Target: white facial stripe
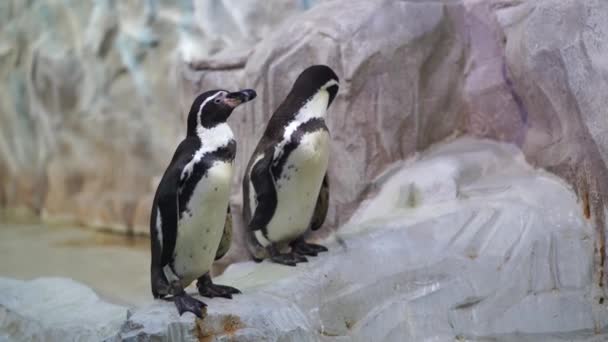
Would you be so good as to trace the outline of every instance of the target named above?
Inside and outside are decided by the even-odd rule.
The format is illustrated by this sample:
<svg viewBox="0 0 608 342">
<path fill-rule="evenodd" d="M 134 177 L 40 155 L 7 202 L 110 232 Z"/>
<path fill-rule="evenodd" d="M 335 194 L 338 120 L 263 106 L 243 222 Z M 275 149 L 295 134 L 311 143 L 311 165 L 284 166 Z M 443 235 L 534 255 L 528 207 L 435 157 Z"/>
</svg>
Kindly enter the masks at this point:
<svg viewBox="0 0 608 342">
<path fill-rule="evenodd" d="M 157 239 L 159 242 L 161 249 L 162 249 L 163 242 L 162 223 L 161 213 L 159 208 L 157 208 L 156 226 L 157 234 Z"/>
<path fill-rule="evenodd" d="M 304 123 L 314 118 L 324 118 L 327 108 L 329 101 L 329 92 L 324 89 L 318 91 L 299 111 L 296 116 L 296 121 L 301 121 L 299 122 Z"/>
<path fill-rule="evenodd" d="M 339 85 L 338 81 L 334 79 L 331 79 L 331 80 L 325 83 L 321 88 L 323 90 L 324 90 L 334 85 Z"/>
<path fill-rule="evenodd" d="M 223 94 L 226 94 L 226 92 L 222 91 L 220 91 L 218 92 L 212 96 L 209 97 L 204 100 L 199 108 L 199 110 L 197 114 L 197 127 L 198 127 L 202 126 L 201 121 L 201 114 L 203 109 L 208 102 Z"/>
<path fill-rule="evenodd" d="M 198 163 L 203 157 L 206 154 L 214 151 L 229 144 L 234 138 L 233 133 L 227 123 L 222 123 L 210 128 L 205 128 L 202 126 L 197 126 L 197 134 L 201 142 L 201 146 L 195 153 L 192 159 L 184 168 L 181 175 L 181 180 L 188 178 L 192 172 L 194 165 Z"/>
</svg>

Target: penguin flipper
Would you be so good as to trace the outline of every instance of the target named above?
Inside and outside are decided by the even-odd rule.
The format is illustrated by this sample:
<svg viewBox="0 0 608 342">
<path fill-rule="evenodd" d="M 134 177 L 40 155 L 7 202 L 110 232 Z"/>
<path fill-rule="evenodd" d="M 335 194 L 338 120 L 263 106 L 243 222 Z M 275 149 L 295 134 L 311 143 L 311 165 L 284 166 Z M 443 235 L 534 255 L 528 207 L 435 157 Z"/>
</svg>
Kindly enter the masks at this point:
<svg viewBox="0 0 608 342">
<path fill-rule="evenodd" d="M 250 230 L 254 231 L 264 229 L 271 219 L 276 208 L 277 202 L 277 195 L 275 187 L 275 181 L 271 171 L 271 165 L 273 158 L 273 151 L 270 149 L 264 153 L 264 157 L 257 161 L 251 168 L 250 179 L 256 193 L 257 205 L 248 226 Z"/>
<path fill-rule="evenodd" d="M 233 232 L 232 227 L 232 218 L 230 208 L 230 204 L 228 207 L 226 217 L 223 234 L 218 248 L 216 253 L 215 260 L 222 258 L 228 251 L 231 245 L 232 236 Z"/>
<path fill-rule="evenodd" d="M 172 261 L 177 238 L 179 205 L 178 193 L 179 175 L 168 175 L 166 173 L 159 187 L 158 208 L 160 212 L 162 220 L 162 241 L 161 266 L 164 267 Z"/>
<path fill-rule="evenodd" d="M 176 243 L 179 217 L 179 199 L 180 189 L 189 177 L 189 174 L 183 175 L 183 171 L 186 165 L 191 161 L 193 154 L 186 152 L 193 149 L 191 140 L 186 139 L 180 143 L 169 166 L 165 172 L 158 187 L 156 195 L 157 207 L 161 215 L 162 231 L 162 240 L 161 267 L 164 267 L 173 261 L 173 256 Z"/>
<path fill-rule="evenodd" d="M 312 218 L 310 226 L 311 230 L 315 231 L 319 229 L 323 224 L 326 218 L 328 210 L 329 202 L 329 186 L 327 172 L 323 179 L 321 187 L 319 193 L 317 201 Z"/>
<path fill-rule="evenodd" d="M 151 281 L 152 285 L 152 291 L 155 298 L 159 298 L 169 294 L 169 283 L 162 269 L 171 262 L 173 257 L 173 251 L 175 247 L 178 227 L 178 209 L 177 182 L 174 187 L 174 177 L 168 169 L 160 183 L 153 203 L 151 225 L 152 249 Z"/>
</svg>

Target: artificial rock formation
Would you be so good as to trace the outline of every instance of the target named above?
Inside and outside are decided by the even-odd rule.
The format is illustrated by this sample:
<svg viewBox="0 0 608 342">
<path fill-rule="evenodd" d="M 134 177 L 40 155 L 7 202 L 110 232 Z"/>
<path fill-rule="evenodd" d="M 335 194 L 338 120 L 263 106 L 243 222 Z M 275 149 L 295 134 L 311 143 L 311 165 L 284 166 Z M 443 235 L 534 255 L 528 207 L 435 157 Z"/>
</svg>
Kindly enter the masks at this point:
<svg viewBox="0 0 608 342">
<path fill-rule="evenodd" d="M 80 291 L 55 291 L 54 305 L 75 310 L 65 319 L 60 315 L 45 315 L 33 310 L 41 296 L 30 296 L 30 291 L 39 291 L 37 287 L 0 280 L 0 290 L 12 289 L 10 299 L 0 296 L 0 310 L 8 308 L 10 315 L 3 317 L 0 311 L 0 328 L 33 324 L 31 334 L 47 341 L 64 341 L 80 335 L 78 328 L 59 336 L 48 329 L 51 322 L 60 327 L 89 325 L 91 331 L 112 341 L 322 341 L 326 342 L 383 341 L 604 341 L 607 337 L 608 319 L 604 306 L 594 299 L 594 228 L 579 207 L 575 193 L 562 179 L 527 164 L 523 154 L 515 146 L 466 138 L 433 147 L 414 158 L 400 163 L 374 182 L 378 193 L 366 201 L 347 224 L 325 241 L 331 250 L 294 268 L 266 262 L 260 263 L 248 262 L 231 265 L 215 282 L 239 287 L 244 293 L 231 299 L 204 299 L 209 306 L 203 321 L 188 313 L 180 317 L 172 303 L 160 300 L 131 309 L 129 314 L 107 315 L 106 305 L 74 305 L 74 293 L 81 299 Z M 113 331 L 97 330 L 116 316 L 123 320 L 121 324 L 112 323 Z M 8 331 L 8 338 L 27 336 L 15 329 Z M 52 287 L 53 282 L 42 279 L 34 282 Z M 68 281 L 62 288 L 71 290 L 76 286 Z M 97 314 L 95 324 L 90 323 L 91 311 Z M 187 291 L 196 292 L 193 285 Z"/>
<path fill-rule="evenodd" d="M 0 277 L 0 340 L 5 341 L 100 341 L 114 336 L 127 318 L 127 308 L 104 302 L 89 288 L 70 279 L 60 278 L 42 278 L 29 281 L 22 281 Z"/>
<path fill-rule="evenodd" d="M 512 142 L 518 145 L 532 164 L 549 170 L 562 177 L 572 184 L 580 200 L 582 212 L 593 221 L 596 234 L 594 280 L 602 289 L 595 297 L 601 303 L 605 298 L 606 271 L 606 229 L 605 214 L 608 201 L 608 172 L 606 166 L 608 159 L 608 147 L 604 132 L 608 123 L 605 113 L 608 99 L 598 94 L 608 87 L 608 68 L 602 56 L 608 53 L 608 44 L 604 38 L 608 28 L 605 19 L 608 14 L 608 3 L 601 1 L 558 1 L 544 0 L 522 2 L 466 1 L 469 26 L 477 28 L 471 38 L 473 53 L 469 61 L 470 70 L 465 89 L 468 118 L 467 131 L 475 135 Z"/>
<path fill-rule="evenodd" d="M 185 115 L 179 104 L 180 85 L 175 70 L 177 65 L 220 54 L 231 57 L 221 59 L 227 63 L 241 63 L 249 48 L 282 20 L 311 6 L 316 1 L 236 1 L 180 0 L 165 2 L 141 0 L 127 2 L 111 0 L 65 2 L 46 0 L 33 1 L 7 0 L 0 4 L 0 143 L 0 207 L 41 216 L 46 222 L 61 221 L 131 233 L 146 233 L 152 196 L 158 181 L 185 129 Z"/>
<path fill-rule="evenodd" d="M 184 115 L 193 97 L 200 91 L 221 86 L 230 89 L 253 86 L 261 96 L 238 111 L 230 121 L 239 140 L 234 191 L 234 213 L 238 213 L 240 183 L 243 167 L 264 127 L 265 121 L 287 92 L 297 74 L 309 64 L 326 63 L 336 70 L 342 81 L 340 93 L 327 118 L 334 140 L 330 169 L 331 203 L 325 234 L 348 220 L 361 201 L 375 192 L 372 180 L 397 161 L 451 135 L 467 134 L 515 143 L 530 162 L 558 174 L 572 184 L 581 201 L 581 211 L 593 221 L 596 237 L 594 283 L 605 285 L 605 211 L 608 189 L 606 123 L 604 112 L 608 100 L 601 92 L 607 88 L 606 41 L 608 3 L 601 0 L 544 0 L 532 1 L 474 0 L 416 1 L 388 0 L 320 1 L 311 8 L 312 2 L 222 1 L 215 7 L 202 0 L 158 4 L 154 1 L 122 2 L 109 0 L 68 5 L 50 1 L 26 2 L 14 0 L 2 2 L 2 35 L 0 39 L 0 76 L 6 86 L 0 92 L 0 206 L 29 208 L 49 220 L 63 218 L 89 225 L 145 234 L 153 190 L 184 128 Z M 239 217 L 235 217 L 235 247 L 222 266 L 243 258 Z"/>
</svg>

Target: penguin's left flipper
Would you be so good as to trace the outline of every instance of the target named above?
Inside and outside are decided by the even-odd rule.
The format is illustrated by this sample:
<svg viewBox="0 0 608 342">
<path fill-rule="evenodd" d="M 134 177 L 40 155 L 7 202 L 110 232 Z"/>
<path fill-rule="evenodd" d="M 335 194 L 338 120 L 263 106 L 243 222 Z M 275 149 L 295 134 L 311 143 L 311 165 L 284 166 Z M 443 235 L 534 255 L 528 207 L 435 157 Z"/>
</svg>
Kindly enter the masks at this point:
<svg viewBox="0 0 608 342">
<path fill-rule="evenodd" d="M 313 214 L 310 225 L 311 230 L 315 231 L 321 228 L 326 218 L 328 210 L 329 202 L 329 188 L 328 177 L 327 172 L 323 179 Z"/>
<path fill-rule="evenodd" d="M 179 205 L 179 197 L 180 188 L 184 181 L 181 177 L 184 166 L 190 161 L 191 157 L 182 152 L 188 148 L 188 142 L 182 142 L 178 147 L 172 160 L 168 168 L 162 178 L 157 190 L 153 204 L 153 213 L 151 223 L 150 232 L 152 239 L 152 256 L 151 275 L 152 291 L 155 298 L 159 298 L 169 294 L 170 286 L 168 281 L 162 269 L 173 261 L 173 254 L 177 237 Z M 157 215 L 161 215 L 159 220 Z M 185 157 L 178 157 L 181 155 Z"/>
<path fill-rule="evenodd" d="M 233 287 L 227 286 L 225 285 L 213 284 L 209 273 L 208 273 L 198 278 L 197 284 L 197 288 L 200 295 L 206 297 L 210 298 L 217 297 L 221 297 L 231 299 L 233 294 L 240 294 L 241 291 Z"/>
<path fill-rule="evenodd" d="M 250 174 L 250 181 L 252 184 L 256 193 L 257 205 L 248 226 L 251 231 L 254 231 L 264 229 L 270 221 L 277 205 L 277 195 L 275 187 L 275 181 L 271 171 L 271 165 L 273 158 L 273 149 L 268 149 L 264 154 L 264 156 L 253 165 Z"/>
<path fill-rule="evenodd" d="M 191 157 L 174 158 L 171 162 L 171 164 L 163 176 L 159 185 L 158 194 L 158 207 L 160 211 L 162 219 L 162 236 L 163 242 L 162 246 L 161 269 L 173 261 L 173 257 L 176 245 L 179 216 L 179 198 L 183 185 L 190 176 L 182 176 L 183 170 L 186 164 L 191 160 Z M 177 157 L 180 153 L 183 142 L 178 148 L 176 152 Z"/>
</svg>

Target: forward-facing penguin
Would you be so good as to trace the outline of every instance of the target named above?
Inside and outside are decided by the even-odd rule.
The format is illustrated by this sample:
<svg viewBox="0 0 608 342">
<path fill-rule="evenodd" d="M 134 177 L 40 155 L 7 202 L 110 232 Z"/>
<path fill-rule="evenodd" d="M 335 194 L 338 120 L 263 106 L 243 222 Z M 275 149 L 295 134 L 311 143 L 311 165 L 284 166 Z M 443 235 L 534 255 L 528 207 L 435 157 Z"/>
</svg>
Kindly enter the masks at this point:
<svg viewBox="0 0 608 342">
<path fill-rule="evenodd" d="M 202 318 L 202 309 L 206 307 L 204 303 L 186 294 L 184 288 L 196 279 L 199 294 L 208 297 L 229 297 L 241 291 L 231 287 L 213 284 L 209 274 L 213 260 L 220 257 L 227 252 L 226 238 L 222 239 L 222 235 L 231 234 L 231 221 L 229 205 L 229 197 L 233 163 L 237 146 L 232 131 L 226 122 L 235 107 L 257 97 L 254 90 L 245 90 L 231 93 L 223 90 L 212 90 L 199 95 L 192 104 L 188 117 L 186 138 L 180 143 L 157 189 L 152 207 L 150 226 L 152 258 L 151 267 L 151 278 L 152 292 L 155 299 L 171 295 L 180 314 L 189 311 Z"/>
<path fill-rule="evenodd" d="M 244 221 L 248 226 L 248 247 L 256 262 L 268 257 L 275 262 L 292 266 L 299 262 L 307 261 L 306 256 L 316 256 L 319 252 L 328 251 L 324 246 L 306 243 L 302 237 L 308 229 L 318 230 L 324 222 L 328 207 L 329 187 L 327 180 L 327 172 L 330 144 L 330 135 L 324 119 L 327 110 L 337 94 L 339 87 L 339 79 L 329 66 L 315 65 L 304 70 L 299 76 L 290 92 L 269 120 L 266 129 L 249 162 L 243 179 L 243 211 Z M 285 253 L 286 248 L 291 250 Z"/>
</svg>

